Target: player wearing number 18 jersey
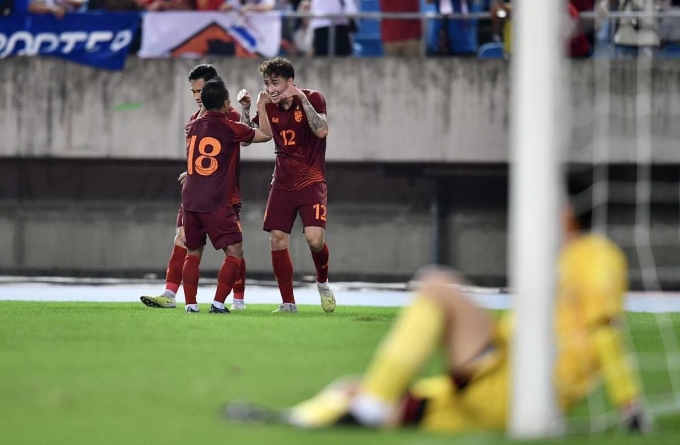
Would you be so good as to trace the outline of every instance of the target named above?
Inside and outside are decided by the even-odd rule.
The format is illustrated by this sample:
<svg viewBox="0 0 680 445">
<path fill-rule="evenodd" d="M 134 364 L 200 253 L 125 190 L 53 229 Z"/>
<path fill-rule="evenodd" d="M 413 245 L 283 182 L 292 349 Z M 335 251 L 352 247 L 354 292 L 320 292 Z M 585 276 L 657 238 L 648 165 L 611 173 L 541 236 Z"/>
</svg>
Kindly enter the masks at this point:
<svg viewBox="0 0 680 445">
<path fill-rule="evenodd" d="M 165 289 L 163 293 L 155 296 L 145 295 L 139 298 L 147 306 L 154 308 L 176 308 L 175 296 L 181 284 L 182 270 L 187 251 L 184 242 L 183 210 L 181 204 L 176 217 L 176 231 L 172 253 L 167 264 Z M 209 64 L 199 64 L 191 70 L 188 77 L 192 95 L 199 108 L 190 118 L 188 122 L 195 120 L 205 112 L 200 95 L 201 90 L 206 81 L 218 77 L 215 67 Z M 232 309 L 245 309 L 244 296 L 245 289 L 246 263 L 244 256 L 241 261 L 239 276 L 233 288 L 234 295 Z M 238 218 L 240 216 L 241 203 L 239 181 L 240 168 L 237 166 L 236 172 L 235 185 L 231 198 L 231 202 Z M 227 113 L 229 119 L 236 122 L 240 121 L 241 117 L 239 112 L 231 106 Z M 187 172 L 183 172 L 179 178 L 179 182 L 183 184 Z"/>
<path fill-rule="evenodd" d="M 242 237 L 241 228 L 231 200 L 236 186 L 236 173 L 238 169 L 240 142 L 264 142 L 271 139 L 270 129 L 265 126 L 263 130 L 254 130 L 247 125 L 229 120 L 225 114 L 230 105 L 229 94 L 222 80 L 218 78 L 206 82 L 201 91 L 201 96 L 206 112 L 203 116 L 189 123 L 186 128 L 187 148 L 187 176 L 182 192 L 182 202 L 184 213 L 185 244 L 188 251 L 184 263 L 182 277 L 187 312 L 198 311 L 196 298 L 199 275 L 199 266 L 207 235 L 215 248 L 224 250 L 226 256 L 218 275 L 218 285 L 210 313 L 229 313 L 223 304 L 232 289 L 239 271 L 242 254 Z M 258 101 L 258 109 L 266 115 L 263 98 Z"/>
<path fill-rule="evenodd" d="M 276 162 L 265 214 L 263 229 L 269 232 L 273 268 L 282 299 L 278 312 L 297 312 L 293 289 L 293 266 L 289 251 L 289 238 L 295 219 L 299 213 L 303 224 L 305 237 L 310 249 L 317 273 L 317 285 L 323 310 L 328 313 L 335 310 L 335 298 L 328 284 L 329 249 L 325 239 L 327 208 L 327 192 L 325 174 L 326 137 L 328 132 L 325 98 L 319 91 L 301 90 L 294 84 L 294 68 L 290 61 L 282 58 L 274 58 L 263 63 L 259 69 L 272 102 L 265 104 L 275 144 Z M 250 113 L 248 107 L 250 100 L 246 92 L 242 90 L 240 102 L 244 105 L 243 115 L 247 117 Z M 258 114 L 252 121 L 262 126 L 265 117 Z"/>
</svg>

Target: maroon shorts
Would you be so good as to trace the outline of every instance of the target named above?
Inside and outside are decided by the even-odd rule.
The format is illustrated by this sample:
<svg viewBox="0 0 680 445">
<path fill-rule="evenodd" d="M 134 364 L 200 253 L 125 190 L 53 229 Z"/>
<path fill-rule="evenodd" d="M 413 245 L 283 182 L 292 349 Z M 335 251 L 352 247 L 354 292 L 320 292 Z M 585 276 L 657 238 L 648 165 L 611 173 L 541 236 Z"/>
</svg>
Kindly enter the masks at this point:
<svg viewBox="0 0 680 445">
<path fill-rule="evenodd" d="M 300 190 L 294 191 L 287 191 L 271 187 L 265 213 L 263 230 L 267 231 L 276 230 L 291 234 L 296 217 L 300 215 L 304 227 L 312 226 L 326 228 L 327 204 L 327 188 L 325 183 L 319 182 L 308 186 Z"/>
<path fill-rule="evenodd" d="M 177 216 L 176 221 L 176 228 L 184 227 L 183 226 L 183 207 L 184 206 L 180 205 Z M 234 204 L 233 207 L 234 213 L 235 213 L 238 220 L 240 221 L 240 214 L 242 206 L 240 202 L 239 204 Z"/>
<path fill-rule="evenodd" d="M 210 239 L 212 244 L 215 249 L 224 249 L 231 245 L 242 243 L 243 239 L 240 224 L 231 206 L 225 206 L 206 213 L 184 211 L 185 246 L 190 250 L 196 250 L 206 244 L 206 234 Z"/>
</svg>

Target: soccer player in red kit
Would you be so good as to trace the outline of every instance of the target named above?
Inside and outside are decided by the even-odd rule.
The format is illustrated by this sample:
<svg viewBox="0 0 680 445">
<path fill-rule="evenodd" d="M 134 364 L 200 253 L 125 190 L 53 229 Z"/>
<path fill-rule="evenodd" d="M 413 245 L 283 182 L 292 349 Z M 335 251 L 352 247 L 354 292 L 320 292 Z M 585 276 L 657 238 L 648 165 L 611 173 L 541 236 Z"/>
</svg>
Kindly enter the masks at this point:
<svg viewBox="0 0 680 445">
<path fill-rule="evenodd" d="M 240 269 L 242 253 L 242 234 L 240 224 L 231 201 L 235 184 L 235 175 L 239 160 L 240 142 L 265 142 L 271 139 L 271 128 L 265 123 L 261 129 L 254 129 L 242 123 L 230 120 L 225 114 L 230 106 L 229 93 L 221 78 L 215 78 L 205 83 L 201 91 L 201 99 L 206 112 L 200 117 L 189 123 L 186 128 L 187 154 L 187 173 L 182 193 L 185 239 L 187 254 L 183 264 L 182 278 L 185 300 L 185 311 L 190 312 L 199 312 L 196 298 L 199 275 L 199 267 L 207 235 L 215 249 L 223 249 L 226 257 L 219 271 L 215 297 L 209 313 L 229 314 L 229 310 L 223 305 L 232 289 Z M 264 104 L 268 99 L 267 93 L 261 93 L 258 98 L 258 112 L 266 116 Z"/>
<path fill-rule="evenodd" d="M 176 221 L 176 232 L 173 250 L 166 269 L 166 284 L 164 292 L 160 295 L 154 296 L 143 296 L 139 299 L 147 306 L 157 308 L 176 308 L 175 297 L 181 283 L 182 270 L 187 251 L 183 241 L 185 237 L 182 214 L 182 207 L 180 206 Z M 206 81 L 219 77 L 214 65 L 206 64 L 199 64 L 191 70 L 188 77 L 192 94 L 199 108 L 190 118 L 190 122 L 202 115 L 205 111 L 202 107 L 200 92 Z M 234 286 L 234 295 L 231 310 L 241 310 L 245 309 L 244 301 L 246 266 L 245 258 L 242 258 L 239 276 Z M 231 202 L 238 218 L 240 215 L 241 206 L 240 189 L 240 167 L 238 167 L 235 174 L 235 186 L 231 198 Z M 240 114 L 235 108 L 230 107 L 227 113 L 229 119 L 238 122 L 241 118 Z M 177 180 L 183 185 L 187 172 L 183 172 Z M 240 151 L 238 155 L 240 161 Z"/>
<path fill-rule="evenodd" d="M 317 273 L 316 280 L 323 310 L 328 313 L 333 312 L 336 305 L 334 295 L 328 284 L 329 249 L 325 239 L 327 208 L 327 192 L 325 174 L 326 137 L 328 133 L 325 98 L 319 91 L 300 89 L 294 84 L 295 71 L 292 63 L 286 59 L 278 57 L 264 62 L 258 67 L 272 102 L 266 104 L 267 115 L 258 112 L 252 121 L 256 125 L 263 125 L 268 115 L 275 145 L 276 162 L 265 214 L 263 229 L 269 232 L 273 268 L 283 302 L 275 312 L 297 312 L 293 289 L 293 266 L 289 251 L 289 237 L 296 218 L 299 213 L 303 224 L 305 237 L 310 249 Z M 250 98 L 247 91 L 242 90 L 237 98 L 243 106 L 243 121 L 249 117 Z"/>
</svg>

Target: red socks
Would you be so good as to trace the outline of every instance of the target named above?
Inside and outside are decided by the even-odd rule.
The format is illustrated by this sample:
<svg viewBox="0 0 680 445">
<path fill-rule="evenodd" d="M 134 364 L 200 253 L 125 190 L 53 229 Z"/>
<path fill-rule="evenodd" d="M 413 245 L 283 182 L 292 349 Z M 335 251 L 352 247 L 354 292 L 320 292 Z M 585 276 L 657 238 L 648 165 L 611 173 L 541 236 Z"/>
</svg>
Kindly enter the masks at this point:
<svg viewBox="0 0 680 445">
<path fill-rule="evenodd" d="M 200 257 L 192 255 L 187 255 L 184 262 L 182 273 L 183 288 L 185 297 L 185 304 L 197 304 L 196 295 L 197 297 L 197 289 L 199 278 L 199 266 L 201 259 Z"/>
<path fill-rule="evenodd" d="M 320 283 L 325 283 L 328 279 L 329 247 L 328 249 L 327 243 L 324 242 L 323 249 L 317 252 L 311 251 L 312 256 L 315 266 L 317 274 L 316 280 Z"/>
<path fill-rule="evenodd" d="M 282 298 L 283 303 L 295 303 L 293 291 L 293 265 L 287 248 L 282 250 L 275 250 L 271 252 L 273 269 Z"/>
<path fill-rule="evenodd" d="M 233 289 L 234 295 L 234 299 L 244 299 L 245 286 L 246 278 L 246 263 L 245 258 L 241 258 L 241 262 L 238 276 L 236 281 L 234 284 Z"/>
<path fill-rule="evenodd" d="M 170 290 L 176 294 L 178 290 L 182 279 L 183 267 L 187 253 L 187 249 L 175 245 L 170 258 L 168 262 L 168 266 L 166 270 L 166 289 Z"/>
<path fill-rule="evenodd" d="M 218 273 L 218 283 L 214 300 L 219 302 L 224 303 L 227 297 L 232 290 L 232 288 L 239 274 L 239 270 L 241 266 L 241 259 L 233 256 L 227 256 L 224 261 Z"/>
</svg>

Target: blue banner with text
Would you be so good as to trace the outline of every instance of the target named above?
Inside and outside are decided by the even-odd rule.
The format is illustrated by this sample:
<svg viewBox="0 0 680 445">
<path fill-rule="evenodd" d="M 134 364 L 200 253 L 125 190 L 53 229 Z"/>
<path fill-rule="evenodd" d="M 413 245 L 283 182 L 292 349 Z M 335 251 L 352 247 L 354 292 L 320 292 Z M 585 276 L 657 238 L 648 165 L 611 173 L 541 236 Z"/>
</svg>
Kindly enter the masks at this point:
<svg viewBox="0 0 680 445">
<path fill-rule="evenodd" d="M 0 20 L 0 59 L 15 56 L 30 56 L 45 55 L 54 56 L 95 67 L 113 70 L 119 70 L 124 68 L 126 58 L 141 21 L 140 13 L 133 12 L 101 12 L 66 14 L 62 19 L 49 14 L 35 14 L 16 12 Z"/>
</svg>

